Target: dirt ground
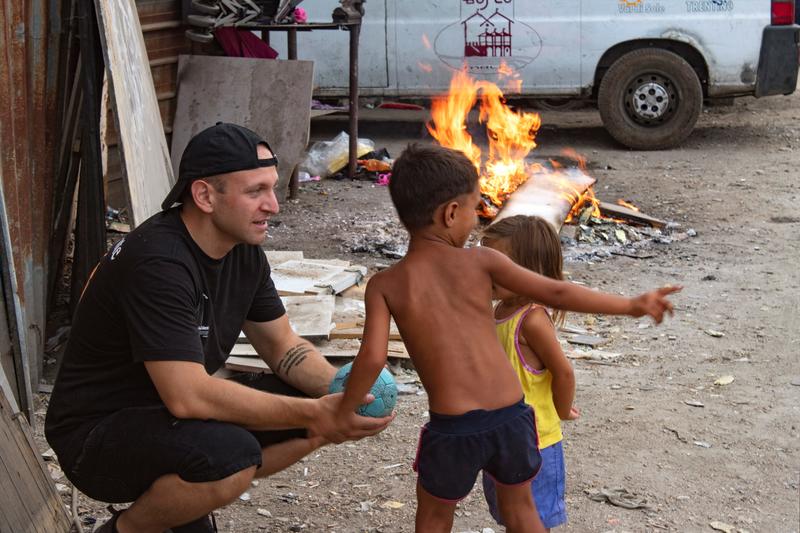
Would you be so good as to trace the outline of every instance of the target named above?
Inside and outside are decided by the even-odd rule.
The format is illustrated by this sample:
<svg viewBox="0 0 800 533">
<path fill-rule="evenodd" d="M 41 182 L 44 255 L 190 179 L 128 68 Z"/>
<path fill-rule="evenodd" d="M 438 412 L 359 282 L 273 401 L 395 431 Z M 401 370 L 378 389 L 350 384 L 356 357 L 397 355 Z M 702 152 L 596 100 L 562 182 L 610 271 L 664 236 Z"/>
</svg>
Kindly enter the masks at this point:
<svg viewBox="0 0 800 533">
<path fill-rule="evenodd" d="M 570 322 L 612 340 L 602 349 L 624 355 L 605 365 L 576 360 L 578 421 L 564 423 L 569 523 L 562 532 L 712 531 L 712 521 L 721 530 L 778 533 L 800 531 L 800 400 L 798 253 L 800 217 L 797 183 L 800 173 L 800 96 L 738 100 L 731 106 L 706 108 L 690 138 L 677 150 L 637 153 L 618 146 L 603 129 L 595 109 L 543 114 L 538 153 L 551 156 L 570 146 L 588 158 L 601 200 L 630 199 L 647 213 L 696 230 L 696 237 L 652 247 L 650 259 L 615 257 L 602 261 L 566 263 L 570 278 L 604 290 L 629 295 L 664 284 L 680 284 L 686 288 L 675 298 L 676 316 L 657 328 L 642 320 L 571 315 Z M 425 395 L 400 396 L 397 419 L 383 435 L 360 442 L 326 447 L 297 465 L 251 488 L 248 501 L 240 500 L 215 514 L 221 531 L 404 532 L 413 531 L 415 476 L 411 469 L 419 428 L 428 415 Z M 402 235 L 385 188 L 368 182 L 327 180 L 303 185 L 298 199 L 284 202 L 266 245 L 275 250 L 304 250 L 307 257 L 347 259 L 373 268 L 394 261 L 379 254 L 353 253 L 353 242 L 378 232 Z M 375 113 L 362 123 L 362 134 L 395 156 L 408 141 L 431 142 L 417 118 L 395 113 L 382 118 Z M 490 518 L 479 484 L 458 509 L 454 532 L 503 530 Z M 591 500 L 588 495 L 604 488 L 622 487 L 646 501 L 648 508 L 631 510 Z M 346 127 L 343 120 L 332 119 L 315 123 L 314 138 L 328 139 Z M 100 504 L 80 499 L 85 515 L 103 516 Z M 724 387 L 713 382 L 728 374 L 736 379 Z"/>
</svg>

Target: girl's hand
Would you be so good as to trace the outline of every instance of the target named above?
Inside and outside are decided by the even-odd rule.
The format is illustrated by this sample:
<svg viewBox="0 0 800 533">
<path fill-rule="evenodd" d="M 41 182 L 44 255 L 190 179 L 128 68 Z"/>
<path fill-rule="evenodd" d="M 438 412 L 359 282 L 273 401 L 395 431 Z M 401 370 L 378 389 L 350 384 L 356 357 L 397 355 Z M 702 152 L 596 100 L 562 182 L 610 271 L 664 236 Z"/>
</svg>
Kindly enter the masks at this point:
<svg viewBox="0 0 800 533">
<path fill-rule="evenodd" d="M 673 305 L 667 298 L 668 295 L 678 292 L 683 288 L 679 286 L 666 286 L 650 292 L 645 293 L 631 299 L 631 307 L 629 315 L 635 317 L 640 317 L 644 315 L 648 315 L 652 317 L 657 324 L 661 323 L 665 313 L 672 315 L 673 311 Z"/>
<path fill-rule="evenodd" d="M 575 408 L 574 406 L 570 408 L 570 411 L 568 416 L 566 420 L 577 420 L 580 416 L 580 411 L 576 406 Z"/>
</svg>

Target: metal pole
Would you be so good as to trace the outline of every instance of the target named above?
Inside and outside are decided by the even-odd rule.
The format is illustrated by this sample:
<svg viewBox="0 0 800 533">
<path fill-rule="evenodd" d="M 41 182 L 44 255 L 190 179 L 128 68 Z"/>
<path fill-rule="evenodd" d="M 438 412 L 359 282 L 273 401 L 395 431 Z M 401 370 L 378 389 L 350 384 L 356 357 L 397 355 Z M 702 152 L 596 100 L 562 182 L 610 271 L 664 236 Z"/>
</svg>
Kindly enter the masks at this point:
<svg viewBox="0 0 800 533">
<path fill-rule="evenodd" d="M 287 30 L 287 52 L 289 60 L 297 60 L 297 30 L 293 29 Z M 292 171 L 289 180 L 289 199 L 294 199 L 298 197 L 299 189 L 299 169 L 297 164 Z"/>
<path fill-rule="evenodd" d="M 350 51 L 349 62 L 349 159 L 348 174 L 350 178 L 354 178 L 356 174 L 357 164 L 358 111 L 358 97 L 359 93 L 358 78 L 358 46 L 361 22 L 357 24 L 350 26 L 349 53 Z"/>
</svg>

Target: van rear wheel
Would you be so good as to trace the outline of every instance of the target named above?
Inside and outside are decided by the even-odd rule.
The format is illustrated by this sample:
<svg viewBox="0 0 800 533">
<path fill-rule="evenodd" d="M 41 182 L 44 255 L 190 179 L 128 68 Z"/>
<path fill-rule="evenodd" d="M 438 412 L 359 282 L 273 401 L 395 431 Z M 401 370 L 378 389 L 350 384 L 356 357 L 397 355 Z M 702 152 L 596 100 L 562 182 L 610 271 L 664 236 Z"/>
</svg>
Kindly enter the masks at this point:
<svg viewBox="0 0 800 533">
<path fill-rule="evenodd" d="M 663 49 L 647 48 L 632 51 L 624 55 L 611 65 L 601 81 L 598 96 L 598 107 L 605 127 L 616 140 L 631 148 L 643 150 L 654 150 L 674 147 L 686 139 L 693 129 L 702 108 L 702 88 L 698 76 L 689 63 L 675 53 Z"/>
</svg>

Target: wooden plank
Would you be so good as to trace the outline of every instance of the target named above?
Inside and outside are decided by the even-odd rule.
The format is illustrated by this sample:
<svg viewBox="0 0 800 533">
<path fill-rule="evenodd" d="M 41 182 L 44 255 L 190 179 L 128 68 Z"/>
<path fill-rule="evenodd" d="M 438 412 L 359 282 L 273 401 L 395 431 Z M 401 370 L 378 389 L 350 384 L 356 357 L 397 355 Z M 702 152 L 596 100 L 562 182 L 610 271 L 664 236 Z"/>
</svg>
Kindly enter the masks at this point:
<svg viewBox="0 0 800 533">
<path fill-rule="evenodd" d="M 366 267 L 356 266 L 351 266 L 327 280 L 318 283 L 306 292 L 320 294 L 338 294 L 351 287 L 358 284 L 363 280 L 366 273 Z"/>
<path fill-rule="evenodd" d="M 243 125 L 262 135 L 276 152 L 280 162 L 278 168 L 280 183 L 276 190 L 282 195 L 293 169 L 300 161 L 307 144 L 310 121 L 310 111 L 313 81 L 313 61 L 283 60 L 266 61 L 262 59 L 192 55 L 179 57 L 177 108 L 173 125 L 172 148 L 173 169 L 177 169 L 181 155 L 192 136 L 219 121 L 231 122 Z"/>
<path fill-rule="evenodd" d="M 604 202 L 600 202 L 598 206 L 602 214 L 614 218 L 623 219 L 630 222 L 644 225 L 648 225 L 657 228 L 662 228 L 666 226 L 666 222 L 662 220 L 646 215 L 638 211 L 620 205 Z"/>
<path fill-rule="evenodd" d="M 4 480 L 0 485 L 0 531 L 16 532 L 57 533 L 69 531 L 70 523 L 48 471 L 33 441 L 29 425 L 23 417 L 13 414 L 5 395 L 0 392 L 0 478 Z"/>
<path fill-rule="evenodd" d="M 121 138 L 119 147 L 124 163 L 122 167 L 130 213 L 132 227 L 136 226 L 158 211 L 174 180 L 170 159 L 144 40 L 134 0 L 95 0 L 101 37 L 114 105 L 115 128 Z"/>
<path fill-rule="evenodd" d="M 333 318 L 336 326 L 331 332 L 330 339 L 360 339 L 363 335 L 363 331 L 365 315 L 365 302 L 359 299 L 338 297 L 336 300 L 336 307 Z M 390 323 L 390 340 L 402 340 L 393 318 Z"/>
</svg>

